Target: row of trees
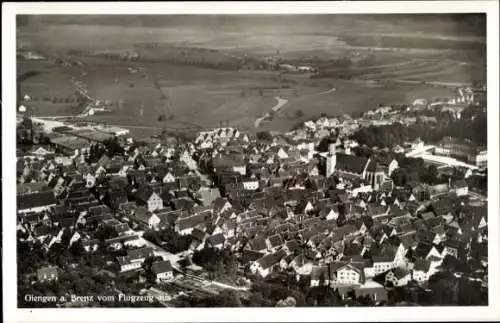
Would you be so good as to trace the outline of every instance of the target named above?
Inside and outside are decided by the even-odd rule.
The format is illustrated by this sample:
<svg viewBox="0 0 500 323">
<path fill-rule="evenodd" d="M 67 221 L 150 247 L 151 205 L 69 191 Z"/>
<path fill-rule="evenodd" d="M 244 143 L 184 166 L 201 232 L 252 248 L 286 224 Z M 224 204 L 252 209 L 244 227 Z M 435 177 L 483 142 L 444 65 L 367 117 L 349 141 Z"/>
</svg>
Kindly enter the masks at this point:
<svg viewBox="0 0 500 323">
<path fill-rule="evenodd" d="M 40 98 L 36 97 L 32 97 L 32 100 L 36 102 L 41 100 L 44 102 L 51 102 L 55 104 L 60 103 L 58 104 L 67 103 L 84 102 L 85 100 L 84 98 L 78 97 L 46 97 Z"/>
<path fill-rule="evenodd" d="M 401 145 L 405 142 L 414 140 L 419 137 L 426 142 L 436 142 L 447 136 L 463 139 L 469 139 L 480 144 L 486 145 L 487 139 L 487 120 L 486 113 L 482 113 L 472 120 L 464 119 L 457 120 L 445 125 L 432 126 L 423 124 L 416 124 L 408 126 L 398 123 L 381 126 L 372 126 L 360 129 L 353 134 L 351 138 L 357 141 L 362 145 L 366 145 L 370 147 L 377 147 L 381 148 L 386 147 L 392 148 L 396 145 Z"/>
<path fill-rule="evenodd" d="M 411 304 L 415 305 L 428 306 L 484 306 L 488 304 L 488 292 L 487 288 L 482 287 L 480 283 L 475 281 L 470 281 L 466 278 L 458 278 L 454 276 L 452 272 L 447 271 L 443 271 L 435 274 L 430 277 L 428 283 L 427 290 L 413 283 L 404 287 L 395 287 L 390 289 L 388 295 L 388 306 L 408 305 Z"/>
<path fill-rule="evenodd" d="M 162 122 L 167 120 L 167 116 L 165 114 L 161 114 L 157 117 L 157 121 Z M 176 119 L 175 118 L 174 114 L 170 114 L 168 117 L 168 120 L 172 121 L 172 120 Z"/>
<path fill-rule="evenodd" d="M 169 226 L 159 231 L 146 231 L 142 237 L 147 240 L 158 245 L 162 245 L 168 250 L 173 253 L 178 253 L 187 250 L 193 241 L 191 236 L 187 235 L 183 236 L 179 234 Z"/>
<path fill-rule="evenodd" d="M 421 182 L 426 183 L 432 185 L 443 183 L 443 179 L 439 178 L 438 173 L 436 166 L 432 165 L 426 166 L 422 158 L 408 158 L 403 155 L 396 155 L 396 159 L 398 162 L 399 168 L 395 170 L 391 175 L 391 178 L 396 186 L 404 186 L 409 183 L 414 182 Z"/>
<path fill-rule="evenodd" d="M 204 248 L 203 250 L 197 251 L 193 254 L 192 261 L 196 264 L 204 268 L 208 271 L 210 279 L 213 279 L 233 282 L 237 279 L 238 262 L 235 256 L 229 250 L 220 250 L 213 248 Z"/>
</svg>

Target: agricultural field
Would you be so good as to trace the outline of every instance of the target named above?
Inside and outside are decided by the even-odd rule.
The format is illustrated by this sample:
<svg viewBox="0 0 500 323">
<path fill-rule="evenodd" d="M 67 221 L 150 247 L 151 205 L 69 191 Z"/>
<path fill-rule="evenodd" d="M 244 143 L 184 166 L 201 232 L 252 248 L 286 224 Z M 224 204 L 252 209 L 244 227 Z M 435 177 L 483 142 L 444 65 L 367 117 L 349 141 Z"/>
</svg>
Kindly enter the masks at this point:
<svg viewBox="0 0 500 323">
<path fill-rule="evenodd" d="M 79 59 L 84 66 L 56 67 L 33 76 L 21 82 L 20 91 L 29 94 L 33 99 L 34 113 L 40 116 L 66 116 L 75 114 L 75 108 L 70 104 L 59 103 L 59 98 L 74 98 L 76 89 L 71 80 L 75 80 L 82 84 L 90 96 L 97 99 L 110 102 L 113 113 L 91 117 L 120 125 L 161 127 L 175 123 L 185 125 L 205 127 L 217 126 L 222 122 L 245 127 L 253 124 L 255 118 L 269 110 L 274 104 L 274 96 L 297 96 L 321 90 L 317 87 L 291 84 L 263 74 L 253 77 L 249 72 L 223 71 L 158 63 L 124 62 L 101 58 L 93 58 L 88 60 L 84 57 Z M 160 115 L 165 115 L 166 120 L 158 121 Z M 44 101 L 45 96 L 52 99 L 48 102 Z M 131 74 L 130 69 L 137 71 Z M 55 103 L 52 98 L 57 98 Z"/>
<path fill-rule="evenodd" d="M 411 104 L 415 99 L 424 98 L 430 100 L 451 96 L 454 92 L 452 89 L 444 87 L 430 87 L 418 85 L 394 84 L 375 84 L 347 82 L 339 82 L 334 92 L 291 98 L 287 104 L 282 108 L 282 112 L 275 115 L 272 121 L 263 124 L 262 127 L 269 130 L 273 129 L 277 131 L 286 131 L 296 125 L 298 121 L 296 117 L 298 110 L 302 111 L 304 116 L 303 120 L 317 117 L 324 113 L 331 116 L 347 113 L 352 115 L 361 113 L 373 108 L 381 104 L 385 105 L 398 104 Z"/>
<path fill-rule="evenodd" d="M 353 29 L 340 18 L 333 24 L 327 19 L 315 26 L 303 19 L 292 25 L 282 22 L 279 26 L 267 18 L 260 24 L 250 24 L 229 18 L 221 25 L 216 18 L 200 18 L 200 26 L 174 23 L 181 17 L 164 24 L 155 17 L 139 25 L 111 19 L 104 24 L 97 19 L 81 22 L 66 17 L 67 21 L 25 27 L 18 34 L 18 50 L 39 52 L 48 59 L 34 61 L 18 60 L 18 94 L 28 93 L 33 99 L 34 114 L 41 116 L 66 116 L 79 114 L 84 107 L 77 94 L 75 82 L 92 98 L 108 102 L 112 112 L 93 116 L 88 119 L 124 126 L 144 134 L 164 128 L 213 127 L 222 124 L 243 127 L 256 132 L 266 128 L 285 131 L 298 123 L 297 116 L 312 117 L 325 113 L 332 115 L 363 112 L 380 104 L 408 104 L 419 98 L 431 100 L 453 95 L 454 86 L 432 86 L 432 82 L 466 84 L 485 79 L 484 44 L 481 37 L 473 37 L 467 28 L 463 29 L 464 36 L 456 38 L 456 23 L 443 20 L 442 34 L 433 34 L 433 30 L 404 28 L 397 34 L 389 33 L 391 24 L 378 22 L 369 28 L 374 18 L 364 19 Z M 316 75 L 287 73 L 255 67 L 270 56 L 277 57 L 282 62 L 299 65 L 312 65 L 319 71 Z M 272 117 L 255 127 L 255 121 L 270 112 L 279 99 L 287 101 Z"/>
</svg>

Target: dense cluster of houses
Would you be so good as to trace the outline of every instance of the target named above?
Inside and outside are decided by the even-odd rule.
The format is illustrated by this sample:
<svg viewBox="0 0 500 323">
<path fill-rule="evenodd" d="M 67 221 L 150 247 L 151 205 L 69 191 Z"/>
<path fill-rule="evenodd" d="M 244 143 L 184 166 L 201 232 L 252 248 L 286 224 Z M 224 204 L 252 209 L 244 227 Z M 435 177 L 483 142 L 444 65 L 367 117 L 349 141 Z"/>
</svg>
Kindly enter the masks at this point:
<svg viewBox="0 0 500 323">
<path fill-rule="evenodd" d="M 471 277 L 484 278 L 487 266 L 487 210 L 485 205 L 469 199 L 465 180 L 435 187 L 419 184 L 406 188 L 395 187 L 389 177 L 398 166 L 397 161 L 355 156 L 350 149 L 356 145 L 341 134 L 324 154 L 316 151 L 322 129 L 329 136 L 332 125 L 344 129 L 355 123 L 349 118 L 332 120 L 325 117 L 299 130 L 275 137 L 270 143 L 253 139 L 234 128 L 222 128 L 200 133 L 193 142 L 181 144 L 172 141 L 134 147 L 131 140 L 124 142 L 125 155 L 111 157 L 104 153 L 97 162 L 88 164 L 82 156 L 57 154 L 47 148 L 38 147 L 30 154 L 18 158 L 17 166 L 18 182 L 18 230 L 25 241 L 40 242 L 45 249 L 59 241 L 64 230 L 71 231 L 70 245 L 80 240 L 86 252 L 93 252 L 103 244 L 95 234 L 95 228 L 111 227 L 115 235 L 104 240 L 105 246 L 112 249 L 126 248 L 127 255 L 115 258 L 121 272 L 139 270 L 147 258 L 155 254 L 139 235 L 138 231 L 171 228 L 180 236 L 192 236 L 191 251 L 207 248 L 230 249 L 237 255 L 241 266 L 250 274 L 266 277 L 277 270 L 310 279 L 311 286 L 328 285 L 338 289 L 353 288 L 358 295 L 371 295 L 377 300 L 383 300 L 385 293 L 379 278 L 401 287 L 411 280 L 424 283 L 435 273 L 455 262 L 461 263 Z M 157 281 L 172 280 L 175 265 L 168 260 L 152 263 L 152 270 Z M 39 277 L 50 280 L 52 269 L 42 268 Z"/>
</svg>

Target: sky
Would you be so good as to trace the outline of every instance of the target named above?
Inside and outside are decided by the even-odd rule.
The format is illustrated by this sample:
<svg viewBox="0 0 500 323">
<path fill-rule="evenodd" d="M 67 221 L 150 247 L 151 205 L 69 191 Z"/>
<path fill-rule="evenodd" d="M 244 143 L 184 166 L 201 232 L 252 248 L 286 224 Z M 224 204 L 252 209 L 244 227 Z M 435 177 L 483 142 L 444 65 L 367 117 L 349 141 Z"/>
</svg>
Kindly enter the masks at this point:
<svg viewBox="0 0 500 323">
<path fill-rule="evenodd" d="M 350 14 L 336 15 L 328 14 L 320 15 L 314 14 L 312 15 L 44 15 L 18 16 L 18 28 L 25 29 L 34 29 L 55 24 L 104 25 L 148 27 L 185 27 L 203 30 L 263 33 L 261 32 L 284 33 L 327 33 L 343 31 L 354 33 L 382 32 L 387 33 L 419 33 L 443 35 L 458 37 L 476 37 L 485 38 L 485 28 L 486 16 L 482 14 L 414 14 L 360 15 Z"/>
</svg>

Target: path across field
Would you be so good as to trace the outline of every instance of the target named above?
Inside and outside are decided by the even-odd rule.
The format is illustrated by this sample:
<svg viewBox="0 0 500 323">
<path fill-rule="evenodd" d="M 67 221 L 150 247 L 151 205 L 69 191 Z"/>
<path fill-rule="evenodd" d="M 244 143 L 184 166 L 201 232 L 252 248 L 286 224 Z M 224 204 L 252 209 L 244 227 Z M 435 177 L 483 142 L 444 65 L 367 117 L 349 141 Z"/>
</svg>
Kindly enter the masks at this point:
<svg viewBox="0 0 500 323">
<path fill-rule="evenodd" d="M 278 112 L 287 102 L 288 104 L 288 100 L 279 97 L 275 97 L 276 100 L 278 101 L 276 105 L 271 108 L 273 109 L 270 109 L 274 112 Z M 271 117 L 270 116 L 270 113 L 266 113 L 265 115 L 256 119 L 254 123 L 255 128 L 258 128 L 261 122 L 267 118 Z"/>
</svg>

